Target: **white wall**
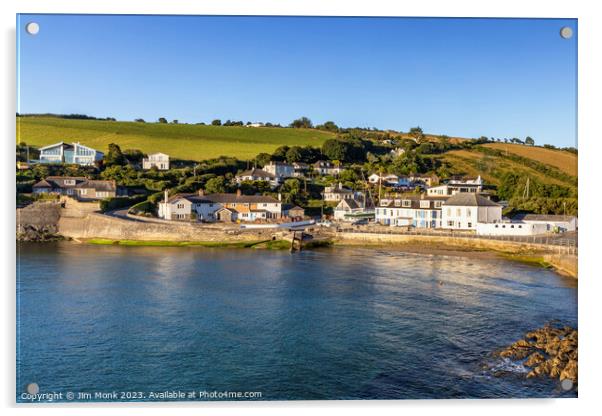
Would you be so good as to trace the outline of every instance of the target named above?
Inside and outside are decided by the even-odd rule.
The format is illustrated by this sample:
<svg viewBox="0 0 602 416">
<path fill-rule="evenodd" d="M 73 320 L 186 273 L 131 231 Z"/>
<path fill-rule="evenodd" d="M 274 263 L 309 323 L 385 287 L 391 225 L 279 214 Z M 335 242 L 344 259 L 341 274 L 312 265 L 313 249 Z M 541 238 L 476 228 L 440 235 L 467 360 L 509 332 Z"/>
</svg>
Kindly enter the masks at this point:
<svg viewBox="0 0 602 416">
<path fill-rule="evenodd" d="M 543 234 L 548 232 L 546 224 L 510 223 L 511 222 L 491 223 L 484 223 L 478 222 L 476 230 L 477 235 L 496 235 L 500 236 L 502 235 L 527 236 Z"/>
</svg>

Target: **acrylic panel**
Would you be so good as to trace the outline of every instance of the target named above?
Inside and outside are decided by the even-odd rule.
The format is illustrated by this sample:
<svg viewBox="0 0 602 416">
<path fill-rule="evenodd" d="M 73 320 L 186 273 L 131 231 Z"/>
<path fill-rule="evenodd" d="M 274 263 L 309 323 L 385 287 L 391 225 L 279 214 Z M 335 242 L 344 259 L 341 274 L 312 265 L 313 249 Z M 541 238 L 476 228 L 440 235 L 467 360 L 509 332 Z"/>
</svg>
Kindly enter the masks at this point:
<svg viewBox="0 0 602 416">
<path fill-rule="evenodd" d="M 577 365 L 577 35 L 577 19 L 526 19 L 363 17 L 87 15 L 17 15 L 17 104 L 16 189 L 17 211 L 17 402 L 230 401 L 577 397 Z"/>
</svg>

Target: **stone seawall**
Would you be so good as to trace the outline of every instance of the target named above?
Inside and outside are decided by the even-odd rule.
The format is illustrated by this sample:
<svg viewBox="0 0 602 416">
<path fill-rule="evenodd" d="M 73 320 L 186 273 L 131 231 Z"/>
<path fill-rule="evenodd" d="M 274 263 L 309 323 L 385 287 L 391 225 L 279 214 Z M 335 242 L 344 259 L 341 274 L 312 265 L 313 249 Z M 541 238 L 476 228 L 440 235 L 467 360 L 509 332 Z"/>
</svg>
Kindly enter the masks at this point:
<svg viewBox="0 0 602 416">
<path fill-rule="evenodd" d="M 413 244 L 450 246 L 460 248 L 502 251 L 509 251 L 515 253 L 537 251 L 541 251 L 544 247 L 539 244 L 534 244 L 521 242 L 493 240 L 455 236 L 419 235 L 394 234 L 358 233 L 340 232 L 335 235 L 336 242 L 344 244 L 362 245 Z"/>
<path fill-rule="evenodd" d="M 274 238 L 282 238 L 282 231 L 268 230 L 241 231 L 227 228 L 205 227 L 197 224 L 181 223 L 174 222 L 169 224 L 164 224 L 153 222 L 138 222 L 109 216 L 97 213 L 92 213 L 83 218 L 61 217 L 59 221 L 59 231 L 61 235 L 75 239 L 99 239 L 122 240 L 192 242 L 238 242 L 268 240 Z"/>
</svg>

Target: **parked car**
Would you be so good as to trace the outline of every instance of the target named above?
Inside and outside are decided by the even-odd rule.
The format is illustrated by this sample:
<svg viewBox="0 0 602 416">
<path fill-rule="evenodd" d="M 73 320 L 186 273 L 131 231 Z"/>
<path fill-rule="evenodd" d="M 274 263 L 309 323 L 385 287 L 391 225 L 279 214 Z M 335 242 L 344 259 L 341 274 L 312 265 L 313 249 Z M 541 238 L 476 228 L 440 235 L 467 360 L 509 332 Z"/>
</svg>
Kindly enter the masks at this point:
<svg viewBox="0 0 602 416">
<path fill-rule="evenodd" d="M 353 222 L 352 223 L 351 225 L 355 226 L 360 225 L 367 225 L 368 223 L 368 219 L 363 218 L 365 219 L 360 219 Z"/>
</svg>

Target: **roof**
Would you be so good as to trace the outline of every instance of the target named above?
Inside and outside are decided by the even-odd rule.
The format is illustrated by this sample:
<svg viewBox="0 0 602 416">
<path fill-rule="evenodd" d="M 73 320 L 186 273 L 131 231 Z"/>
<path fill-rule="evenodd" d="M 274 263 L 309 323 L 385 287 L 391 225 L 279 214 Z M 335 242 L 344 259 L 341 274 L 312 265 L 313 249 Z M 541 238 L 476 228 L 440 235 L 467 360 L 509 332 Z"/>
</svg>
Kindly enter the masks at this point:
<svg viewBox="0 0 602 416">
<path fill-rule="evenodd" d="M 429 204 L 428 208 L 419 206 L 421 201 L 445 202 L 448 197 L 446 196 L 435 196 L 413 195 L 405 195 L 405 196 L 390 199 L 388 203 L 384 205 L 382 203 L 378 206 L 381 208 L 395 208 L 418 209 L 440 209 L 440 207 L 435 207 L 434 204 Z M 401 201 L 408 200 L 410 201 L 410 206 L 403 206 Z M 397 205 L 395 201 L 399 201 Z"/>
<path fill-rule="evenodd" d="M 351 199 L 344 199 L 339 202 L 339 205 L 344 204 L 345 204 L 351 209 L 357 209 L 361 208 L 359 204 L 355 200 Z"/>
<path fill-rule="evenodd" d="M 576 218 L 575 216 L 561 215 L 546 215 L 538 214 L 518 213 L 512 217 L 512 220 L 527 221 L 553 221 L 557 222 L 564 221 L 571 221 Z"/>
<path fill-rule="evenodd" d="M 494 202 L 476 193 L 468 192 L 461 192 L 449 197 L 445 203 L 446 206 L 482 206 L 501 207 L 501 205 Z"/>
<path fill-rule="evenodd" d="M 33 188 L 52 188 L 52 185 L 48 182 L 46 180 L 42 180 L 33 185 Z"/>
<path fill-rule="evenodd" d="M 251 169 L 253 170 L 248 170 L 241 173 L 236 176 L 239 177 L 244 177 L 248 176 L 253 177 L 258 177 L 274 179 L 275 177 L 274 175 L 264 170 L 260 169 Z"/>
<path fill-rule="evenodd" d="M 298 206 L 290 204 L 286 204 L 282 206 L 282 210 L 285 211 L 299 210 L 303 210 L 304 212 L 304 209 Z"/>
<path fill-rule="evenodd" d="M 44 187 L 59 188 L 74 188 L 79 187 L 82 183 L 87 181 L 87 178 L 83 177 L 68 177 L 54 176 L 50 176 L 35 184 L 34 187 L 38 187 L 40 188 Z M 75 181 L 75 184 L 66 184 L 65 181 Z"/>
<path fill-rule="evenodd" d="M 87 188 L 94 189 L 98 191 L 107 191 L 111 192 L 116 190 L 116 185 L 115 181 L 109 180 L 88 180 L 77 186 L 79 188 Z"/>
<path fill-rule="evenodd" d="M 39 150 L 41 151 L 59 146 L 65 147 L 66 148 L 73 148 L 73 145 L 71 144 L 66 143 L 62 142 L 58 142 L 58 143 L 53 144 L 42 147 Z"/>
<path fill-rule="evenodd" d="M 280 203 L 280 201 L 270 196 L 258 195 L 242 195 L 223 193 L 218 193 L 214 194 L 205 195 L 191 194 L 178 194 L 169 198 L 169 202 L 171 203 L 179 199 L 185 199 L 194 203 Z"/>
</svg>

